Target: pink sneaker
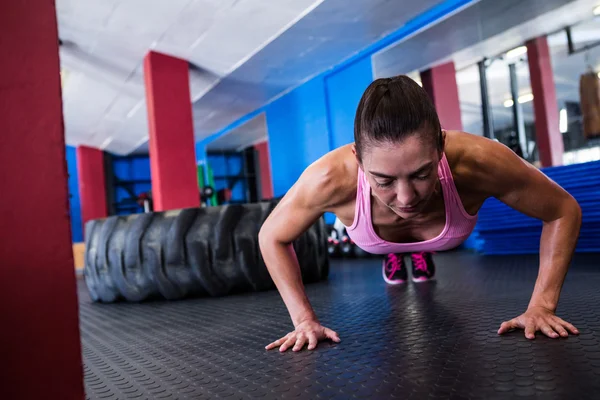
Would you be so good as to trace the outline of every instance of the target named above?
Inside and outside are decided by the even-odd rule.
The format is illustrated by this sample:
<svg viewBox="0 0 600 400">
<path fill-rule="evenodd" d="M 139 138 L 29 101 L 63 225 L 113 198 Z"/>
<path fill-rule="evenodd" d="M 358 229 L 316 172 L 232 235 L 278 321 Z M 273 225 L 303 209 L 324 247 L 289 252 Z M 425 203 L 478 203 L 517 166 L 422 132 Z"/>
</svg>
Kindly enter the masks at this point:
<svg viewBox="0 0 600 400">
<path fill-rule="evenodd" d="M 408 279 L 406 267 L 404 263 L 404 254 L 389 253 L 383 260 L 382 265 L 382 274 L 385 282 L 392 285 L 405 283 Z"/>
<path fill-rule="evenodd" d="M 428 281 L 433 279 L 435 275 L 435 265 L 432 258 L 432 253 L 426 252 L 420 252 L 411 254 L 412 268 L 412 280 L 415 282 L 421 282 Z"/>
</svg>

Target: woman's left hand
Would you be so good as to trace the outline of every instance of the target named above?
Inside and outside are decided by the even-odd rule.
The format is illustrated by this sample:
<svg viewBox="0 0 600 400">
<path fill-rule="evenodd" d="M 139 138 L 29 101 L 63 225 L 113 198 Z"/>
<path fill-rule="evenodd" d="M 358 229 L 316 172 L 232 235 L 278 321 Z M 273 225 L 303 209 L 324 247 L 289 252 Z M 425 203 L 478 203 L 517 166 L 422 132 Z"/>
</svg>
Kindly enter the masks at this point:
<svg viewBox="0 0 600 400">
<path fill-rule="evenodd" d="M 526 312 L 519 316 L 511 320 L 503 322 L 498 330 L 498 334 L 502 334 L 516 328 L 524 329 L 525 336 L 529 339 L 535 339 L 535 332 L 540 331 L 550 338 L 567 337 L 568 331 L 574 334 L 579 334 L 579 331 L 571 324 L 556 316 L 553 311 L 543 307 L 537 306 L 533 306 L 528 308 Z"/>
</svg>

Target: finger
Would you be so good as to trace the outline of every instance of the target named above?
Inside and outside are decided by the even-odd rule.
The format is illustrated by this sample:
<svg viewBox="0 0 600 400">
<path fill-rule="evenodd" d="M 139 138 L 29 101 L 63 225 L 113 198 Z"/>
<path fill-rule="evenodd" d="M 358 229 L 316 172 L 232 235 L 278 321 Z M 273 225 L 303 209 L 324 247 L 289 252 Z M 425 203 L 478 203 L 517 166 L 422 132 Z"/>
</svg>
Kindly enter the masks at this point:
<svg viewBox="0 0 600 400">
<path fill-rule="evenodd" d="M 308 350 L 312 350 L 315 349 L 318 343 L 318 340 L 316 334 L 313 332 L 311 332 L 307 334 L 309 342 L 308 349 Z"/>
<path fill-rule="evenodd" d="M 570 332 L 577 335 L 579 332 L 577 328 L 570 323 L 565 321 L 562 319 L 558 317 L 556 317 L 556 318 L 560 324 L 564 327 Z"/>
<path fill-rule="evenodd" d="M 282 338 L 277 340 L 271 343 L 264 348 L 267 350 L 269 350 L 279 346 L 282 344 L 286 337 L 284 337 Z"/>
<path fill-rule="evenodd" d="M 305 335 L 303 334 L 299 334 L 297 337 L 296 342 L 293 348 L 294 353 L 295 352 L 298 351 L 302 349 L 306 343 L 307 339 Z"/>
<path fill-rule="evenodd" d="M 551 324 L 551 325 L 554 330 L 555 331 L 562 337 L 568 337 L 568 333 L 562 325 L 557 321 L 556 321 Z"/>
<path fill-rule="evenodd" d="M 535 339 L 535 331 L 536 333 L 535 325 L 531 324 L 530 324 L 525 327 L 525 337 L 528 339 Z"/>
<path fill-rule="evenodd" d="M 558 338 L 559 336 L 557 332 L 555 332 L 553 328 L 545 322 L 544 321 L 540 327 L 540 331 L 546 335 L 547 336 L 553 338 Z"/>
<path fill-rule="evenodd" d="M 296 339 L 296 336 L 294 335 L 290 335 L 280 348 L 280 352 L 284 352 L 290 347 L 293 345 Z"/>
<path fill-rule="evenodd" d="M 498 334 L 502 334 L 507 332 L 518 327 L 518 325 L 515 319 L 513 319 L 509 321 L 504 321 L 501 325 L 498 331 Z"/>
<path fill-rule="evenodd" d="M 326 337 L 338 343 L 341 341 L 337 333 L 328 328 L 325 328 L 324 333 Z"/>
</svg>

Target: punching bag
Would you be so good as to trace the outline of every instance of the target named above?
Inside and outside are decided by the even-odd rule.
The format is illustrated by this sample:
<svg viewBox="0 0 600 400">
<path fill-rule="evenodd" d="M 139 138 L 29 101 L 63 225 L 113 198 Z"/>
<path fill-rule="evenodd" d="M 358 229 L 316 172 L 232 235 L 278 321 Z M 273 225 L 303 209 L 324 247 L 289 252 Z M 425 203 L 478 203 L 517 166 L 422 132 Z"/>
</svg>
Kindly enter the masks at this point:
<svg viewBox="0 0 600 400">
<path fill-rule="evenodd" d="M 595 137 L 600 136 L 600 80 L 598 77 L 597 73 L 591 71 L 584 74 L 580 77 L 580 98 L 583 121 L 583 130 L 585 138 L 588 139 Z"/>
</svg>

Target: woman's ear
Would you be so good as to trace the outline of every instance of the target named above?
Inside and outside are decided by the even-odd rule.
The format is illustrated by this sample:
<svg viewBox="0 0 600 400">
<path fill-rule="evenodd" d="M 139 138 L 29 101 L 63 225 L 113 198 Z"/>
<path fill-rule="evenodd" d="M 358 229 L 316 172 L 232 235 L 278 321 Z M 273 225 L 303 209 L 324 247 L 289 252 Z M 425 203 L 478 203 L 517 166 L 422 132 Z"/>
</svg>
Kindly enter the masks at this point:
<svg viewBox="0 0 600 400">
<path fill-rule="evenodd" d="M 361 161 L 357 151 L 355 143 L 352 143 L 351 147 L 352 153 L 353 153 L 358 164 L 361 165 Z"/>
</svg>

